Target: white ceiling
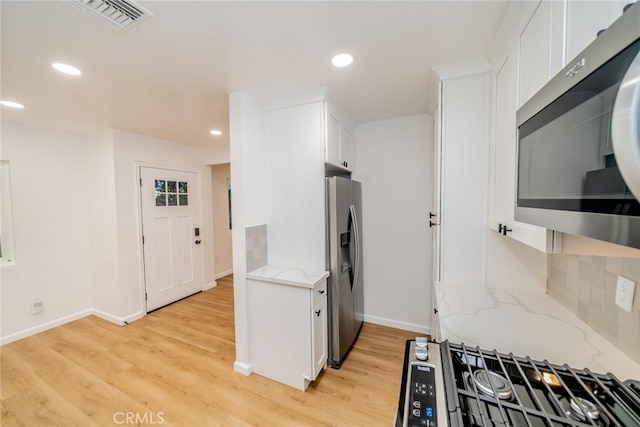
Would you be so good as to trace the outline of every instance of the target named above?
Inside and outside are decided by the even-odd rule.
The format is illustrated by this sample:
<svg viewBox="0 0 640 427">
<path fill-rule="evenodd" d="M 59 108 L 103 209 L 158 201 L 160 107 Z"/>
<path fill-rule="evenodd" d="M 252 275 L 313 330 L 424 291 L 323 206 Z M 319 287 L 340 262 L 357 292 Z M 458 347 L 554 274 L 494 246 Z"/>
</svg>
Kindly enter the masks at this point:
<svg viewBox="0 0 640 427">
<path fill-rule="evenodd" d="M 139 2 L 154 14 L 131 28 L 118 32 L 61 1 L 13 1 L 1 0 L 1 98 L 21 101 L 27 108 L 16 112 L 2 107 L 2 120 L 74 133 L 87 133 L 107 126 L 181 143 L 204 147 L 228 142 L 228 93 L 243 89 L 260 99 L 291 94 L 327 85 L 354 115 L 358 123 L 427 112 L 430 67 L 481 57 L 485 55 L 507 5 L 505 1 L 272 2 L 144 1 Z M 65 62 L 81 68 L 84 74 L 75 78 L 55 72 L 50 65 L 54 61 Z M 330 64 L 331 55 L 344 51 L 352 53 L 356 59 L 350 67 L 339 69 Z M 224 136 L 214 137 L 207 132 L 214 127 L 223 130 Z"/>
</svg>

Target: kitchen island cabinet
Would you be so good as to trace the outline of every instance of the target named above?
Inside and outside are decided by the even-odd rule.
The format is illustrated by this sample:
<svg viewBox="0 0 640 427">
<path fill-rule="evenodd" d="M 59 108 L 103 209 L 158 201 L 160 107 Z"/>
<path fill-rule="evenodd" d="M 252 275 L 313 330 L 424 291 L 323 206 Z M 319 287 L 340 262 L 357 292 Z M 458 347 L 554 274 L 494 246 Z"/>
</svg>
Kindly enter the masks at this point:
<svg viewBox="0 0 640 427">
<path fill-rule="evenodd" d="M 309 273 L 299 268 L 283 268 L 269 265 L 247 273 L 251 319 L 251 344 L 253 372 L 304 391 L 326 365 L 327 355 L 327 307 L 326 288 L 328 272 Z"/>
</svg>

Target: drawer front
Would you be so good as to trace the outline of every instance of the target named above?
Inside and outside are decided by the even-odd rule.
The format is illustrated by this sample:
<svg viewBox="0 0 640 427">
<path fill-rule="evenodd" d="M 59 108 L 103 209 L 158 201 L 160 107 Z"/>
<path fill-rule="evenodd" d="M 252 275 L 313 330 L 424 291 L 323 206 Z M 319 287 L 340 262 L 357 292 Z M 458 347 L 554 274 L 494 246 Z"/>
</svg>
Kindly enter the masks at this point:
<svg viewBox="0 0 640 427">
<path fill-rule="evenodd" d="M 315 307 L 322 298 L 326 297 L 327 287 L 327 282 L 328 281 L 324 280 L 316 286 L 313 290 L 312 307 Z"/>
</svg>

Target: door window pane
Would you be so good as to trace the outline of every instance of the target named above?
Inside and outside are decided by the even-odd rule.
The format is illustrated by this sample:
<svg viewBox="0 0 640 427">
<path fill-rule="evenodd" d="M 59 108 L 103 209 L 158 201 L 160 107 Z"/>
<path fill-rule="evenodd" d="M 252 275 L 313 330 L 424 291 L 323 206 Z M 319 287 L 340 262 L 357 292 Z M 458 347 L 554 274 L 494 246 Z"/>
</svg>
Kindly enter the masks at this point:
<svg viewBox="0 0 640 427">
<path fill-rule="evenodd" d="M 166 193 L 159 193 L 157 191 L 155 196 L 156 198 L 156 206 L 166 206 Z"/>
<path fill-rule="evenodd" d="M 188 183 L 183 181 L 172 181 L 159 179 L 155 179 L 155 192 L 156 206 L 188 206 Z"/>
</svg>

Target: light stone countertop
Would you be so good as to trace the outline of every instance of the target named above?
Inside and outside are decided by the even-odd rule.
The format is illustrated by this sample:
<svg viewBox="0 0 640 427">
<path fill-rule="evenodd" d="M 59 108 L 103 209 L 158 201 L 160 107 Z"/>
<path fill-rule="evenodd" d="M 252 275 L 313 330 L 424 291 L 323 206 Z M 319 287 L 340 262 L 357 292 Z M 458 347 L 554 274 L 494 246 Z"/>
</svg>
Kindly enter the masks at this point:
<svg viewBox="0 0 640 427">
<path fill-rule="evenodd" d="M 313 272 L 308 272 L 303 269 L 296 267 L 285 267 L 279 266 L 267 265 L 247 273 L 245 278 L 253 280 L 312 289 L 318 284 L 329 276 L 329 271 Z"/>
<path fill-rule="evenodd" d="M 621 380 L 640 379 L 640 366 L 567 309 L 540 289 L 503 289 L 480 286 L 463 286 L 447 284 L 440 284 L 435 287 L 442 339 L 497 351 L 518 356 L 529 356 L 535 360 L 547 360 L 552 363 L 580 369 L 587 367 L 594 373 L 612 373 Z"/>
</svg>

